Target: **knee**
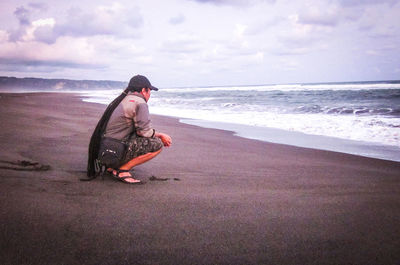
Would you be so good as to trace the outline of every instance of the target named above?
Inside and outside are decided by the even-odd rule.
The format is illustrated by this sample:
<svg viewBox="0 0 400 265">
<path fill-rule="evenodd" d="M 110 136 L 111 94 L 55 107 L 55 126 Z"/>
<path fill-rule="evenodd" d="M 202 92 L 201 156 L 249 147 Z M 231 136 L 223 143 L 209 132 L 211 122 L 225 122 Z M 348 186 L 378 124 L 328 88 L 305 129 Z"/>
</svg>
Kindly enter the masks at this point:
<svg viewBox="0 0 400 265">
<path fill-rule="evenodd" d="M 158 140 L 154 146 L 154 150 L 157 152 L 161 152 L 161 151 L 163 148 L 163 144 L 161 140 L 162 139 L 157 138 L 157 140 Z"/>
<path fill-rule="evenodd" d="M 162 145 L 159 149 L 154 152 L 154 154 L 155 152 L 157 156 L 160 152 L 161 154 L 162 149 L 163 151 Z"/>
</svg>

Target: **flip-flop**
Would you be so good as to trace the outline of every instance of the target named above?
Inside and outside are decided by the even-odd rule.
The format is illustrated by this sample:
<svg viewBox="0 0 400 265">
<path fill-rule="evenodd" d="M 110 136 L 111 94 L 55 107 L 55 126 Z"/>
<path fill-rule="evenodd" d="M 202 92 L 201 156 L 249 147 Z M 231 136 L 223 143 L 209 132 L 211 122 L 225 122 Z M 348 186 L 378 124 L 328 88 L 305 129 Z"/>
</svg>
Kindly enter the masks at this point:
<svg viewBox="0 0 400 265">
<path fill-rule="evenodd" d="M 141 185 L 146 183 L 144 181 L 139 179 L 139 178 L 134 177 L 132 173 L 131 174 L 131 176 L 120 177 L 119 174 L 124 172 L 132 172 L 132 170 L 126 170 L 118 169 L 116 170 L 117 174 L 115 176 L 112 171 L 111 174 L 114 178 L 115 178 L 125 183 L 130 184 Z M 125 179 L 130 179 L 128 178 L 132 179 L 139 180 L 139 182 L 130 182 Z"/>
</svg>

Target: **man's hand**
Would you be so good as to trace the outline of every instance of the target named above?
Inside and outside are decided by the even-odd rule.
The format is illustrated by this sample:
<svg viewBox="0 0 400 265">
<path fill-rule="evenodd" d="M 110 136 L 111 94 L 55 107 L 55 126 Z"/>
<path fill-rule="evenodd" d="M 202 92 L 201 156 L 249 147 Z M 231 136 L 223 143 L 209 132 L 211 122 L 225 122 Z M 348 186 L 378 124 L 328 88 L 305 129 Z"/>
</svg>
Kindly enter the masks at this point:
<svg viewBox="0 0 400 265">
<path fill-rule="evenodd" d="M 167 147 L 171 146 L 172 142 L 172 140 L 170 136 L 166 134 L 162 133 L 157 133 L 156 131 L 155 137 L 156 137 L 160 138 L 163 143 L 165 147 Z"/>
</svg>

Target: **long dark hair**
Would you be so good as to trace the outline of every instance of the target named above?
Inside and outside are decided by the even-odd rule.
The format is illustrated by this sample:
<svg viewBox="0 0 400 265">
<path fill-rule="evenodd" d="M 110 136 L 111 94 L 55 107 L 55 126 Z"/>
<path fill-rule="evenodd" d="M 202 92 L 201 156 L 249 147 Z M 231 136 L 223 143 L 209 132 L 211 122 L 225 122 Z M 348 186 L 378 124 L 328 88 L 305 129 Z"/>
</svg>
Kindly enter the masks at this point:
<svg viewBox="0 0 400 265">
<path fill-rule="evenodd" d="M 101 139 L 106 129 L 109 120 L 113 112 L 116 108 L 130 91 L 134 91 L 134 88 L 129 87 L 124 90 L 125 91 L 121 94 L 110 103 L 104 112 L 95 129 L 91 137 L 89 147 L 88 153 L 87 174 L 88 179 L 94 179 L 96 176 L 96 162 L 98 155 L 100 144 Z"/>
</svg>

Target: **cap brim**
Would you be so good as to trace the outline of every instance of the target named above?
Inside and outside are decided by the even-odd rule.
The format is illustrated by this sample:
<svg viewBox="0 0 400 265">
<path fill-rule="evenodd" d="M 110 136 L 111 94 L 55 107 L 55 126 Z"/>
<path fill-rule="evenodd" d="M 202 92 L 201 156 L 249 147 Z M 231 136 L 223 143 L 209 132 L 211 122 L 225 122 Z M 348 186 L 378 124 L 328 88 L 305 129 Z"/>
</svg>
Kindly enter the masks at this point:
<svg viewBox="0 0 400 265">
<path fill-rule="evenodd" d="M 153 86 L 150 87 L 151 90 L 158 91 L 159 89 Z"/>
</svg>

